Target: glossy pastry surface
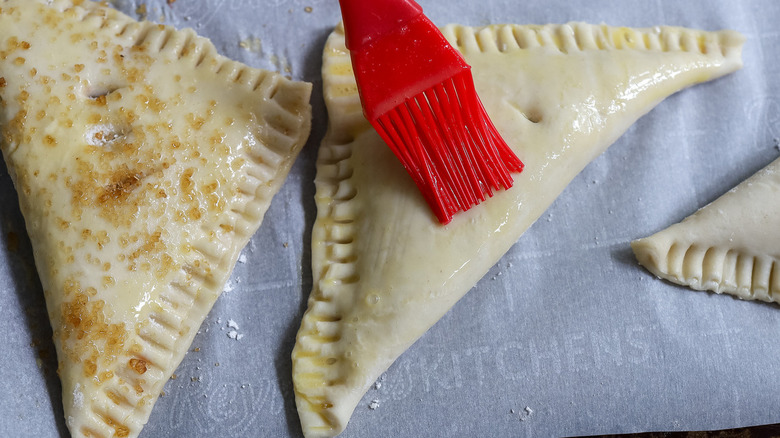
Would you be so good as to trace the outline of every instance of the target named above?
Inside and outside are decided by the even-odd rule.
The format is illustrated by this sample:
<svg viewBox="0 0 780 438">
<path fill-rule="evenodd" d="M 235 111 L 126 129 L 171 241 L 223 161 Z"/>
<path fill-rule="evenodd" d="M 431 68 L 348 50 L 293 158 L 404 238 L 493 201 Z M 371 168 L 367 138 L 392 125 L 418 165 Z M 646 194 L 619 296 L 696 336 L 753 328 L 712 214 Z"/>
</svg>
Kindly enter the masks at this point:
<svg viewBox="0 0 780 438">
<path fill-rule="evenodd" d="M 316 198 L 318 213 L 312 240 L 314 286 L 293 353 L 293 374 L 297 407 L 306 436 L 335 436 L 343 430 L 358 401 L 383 371 L 461 298 L 539 217 L 579 171 L 602 152 L 637 119 L 665 97 L 689 85 L 716 78 L 740 68 L 742 37 L 734 32 L 704 32 L 679 28 L 632 29 L 575 23 L 564 25 L 534 26 L 501 25 L 479 28 L 448 26 L 442 31 L 472 65 L 477 90 L 495 125 L 526 166 L 515 178 L 514 187 L 455 217 L 449 225 L 440 226 L 407 175 L 362 116 L 342 29 L 338 27 L 326 44 L 323 63 L 324 90 L 331 125 L 319 153 Z"/>
</svg>

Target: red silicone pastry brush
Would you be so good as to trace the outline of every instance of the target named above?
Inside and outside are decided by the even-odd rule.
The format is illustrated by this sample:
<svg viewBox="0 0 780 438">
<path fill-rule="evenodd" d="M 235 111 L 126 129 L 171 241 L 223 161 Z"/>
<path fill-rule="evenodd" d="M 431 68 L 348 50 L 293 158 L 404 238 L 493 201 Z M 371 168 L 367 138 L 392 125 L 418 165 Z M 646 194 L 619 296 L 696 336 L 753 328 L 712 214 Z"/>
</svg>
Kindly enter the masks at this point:
<svg viewBox="0 0 780 438">
<path fill-rule="evenodd" d="M 345 28 L 346 44 L 349 50 L 365 116 L 405 167 L 441 223 L 448 223 L 457 211 L 464 211 L 492 196 L 494 190 L 510 188 L 514 182 L 510 173 L 523 171 L 523 164 L 503 140 L 493 125 L 476 93 L 470 67 L 459 53 L 424 14 L 421 7 L 412 0 L 339 0 Z"/>
</svg>

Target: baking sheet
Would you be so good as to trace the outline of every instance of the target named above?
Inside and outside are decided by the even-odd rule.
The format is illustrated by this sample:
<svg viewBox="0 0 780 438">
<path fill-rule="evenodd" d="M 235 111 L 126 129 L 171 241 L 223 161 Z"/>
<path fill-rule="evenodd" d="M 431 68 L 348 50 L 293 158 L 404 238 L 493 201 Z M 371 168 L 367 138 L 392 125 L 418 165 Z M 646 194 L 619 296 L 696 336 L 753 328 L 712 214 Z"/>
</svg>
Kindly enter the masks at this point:
<svg viewBox="0 0 780 438">
<path fill-rule="evenodd" d="M 780 88 L 775 80 L 780 52 L 780 3 L 772 0 L 733 1 L 719 0 L 524 1 L 496 0 L 420 0 L 428 15 L 439 24 L 560 23 L 574 20 L 630 26 L 678 25 L 713 30 L 730 27 L 746 35 L 743 71 L 678 93 L 637 122 L 617 143 L 585 169 L 553 205 L 466 297 L 396 362 L 360 402 L 343 437 L 565 436 L 664 430 L 716 429 L 780 422 L 780 382 L 776 357 L 780 357 L 780 308 L 681 288 L 659 280 L 637 266 L 628 242 L 666 227 L 711 201 L 780 155 Z M 272 69 L 315 84 L 313 130 L 309 142 L 234 271 L 230 283 L 201 328 L 192 347 L 156 405 L 142 437 L 299 437 L 301 433 L 292 393 L 290 352 L 311 286 L 310 231 L 315 216 L 313 175 L 317 148 L 327 125 L 321 90 L 321 53 L 325 38 L 340 17 L 336 0 L 235 0 L 117 1 L 111 3 L 128 14 L 193 29 L 213 40 L 221 53 L 256 67 Z M 55 357 L 42 294 L 16 197 L 4 164 L 0 161 L 0 331 L 5 339 L 0 364 L 0 437 L 66 437 Z"/>
</svg>

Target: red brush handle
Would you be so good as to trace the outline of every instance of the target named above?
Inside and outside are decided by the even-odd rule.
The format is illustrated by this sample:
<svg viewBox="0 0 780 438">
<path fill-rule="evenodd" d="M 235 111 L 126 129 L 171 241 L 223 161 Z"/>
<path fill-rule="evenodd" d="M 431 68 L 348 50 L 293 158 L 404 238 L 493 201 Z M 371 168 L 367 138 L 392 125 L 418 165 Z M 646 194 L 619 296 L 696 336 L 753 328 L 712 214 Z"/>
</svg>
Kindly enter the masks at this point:
<svg viewBox="0 0 780 438">
<path fill-rule="evenodd" d="M 340 0 L 346 36 L 355 75 L 366 118 L 372 122 L 409 99 L 470 68 L 458 51 L 450 44 L 437 28 L 422 12 L 422 8 L 412 0 Z"/>
<path fill-rule="evenodd" d="M 346 47 L 351 50 L 361 50 L 363 46 L 401 27 L 424 13 L 421 6 L 412 0 L 339 0 L 345 29 Z"/>
</svg>

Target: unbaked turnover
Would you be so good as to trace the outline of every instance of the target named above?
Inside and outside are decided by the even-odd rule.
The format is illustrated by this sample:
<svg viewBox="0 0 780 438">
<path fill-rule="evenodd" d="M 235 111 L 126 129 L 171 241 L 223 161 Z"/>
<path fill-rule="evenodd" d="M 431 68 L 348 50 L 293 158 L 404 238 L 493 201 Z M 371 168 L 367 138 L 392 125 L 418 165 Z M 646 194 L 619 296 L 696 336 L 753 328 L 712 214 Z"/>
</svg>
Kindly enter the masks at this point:
<svg viewBox="0 0 780 438">
<path fill-rule="evenodd" d="M 223 288 L 244 245 L 254 233 L 310 132 L 310 84 L 290 81 L 274 73 L 254 69 L 219 56 L 211 43 L 193 33 L 146 22 L 140 23 L 102 4 L 75 0 L 0 0 L 0 119 L 2 152 L 17 190 L 44 292 L 57 351 L 66 421 L 73 437 L 137 437 L 164 385 L 182 359 L 201 324 Z"/>
<path fill-rule="evenodd" d="M 777 159 L 745 181 L 681 222 L 651 236 L 632 242 L 631 246 L 639 262 L 655 275 L 675 283 L 696 289 L 730 294 L 742 299 L 780 303 L 780 206 L 780 159 Z"/>
<path fill-rule="evenodd" d="M 533 26 L 503 25 L 483 27 L 447 26 L 443 31 L 448 40 L 461 50 L 473 69 L 477 90 L 498 130 L 527 166 L 511 189 L 497 193 L 491 200 L 456 216 L 448 226 L 440 225 L 405 172 L 363 117 L 341 26 L 330 35 L 324 51 L 323 72 L 325 98 L 331 124 L 319 152 L 316 182 L 317 216 L 312 235 L 313 288 L 292 355 L 296 405 L 306 437 L 328 437 L 340 434 L 367 388 L 413 343 L 450 309 L 499 259 L 592 159 L 600 154 L 634 122 L 664 98 L 684 88 L 740 69 L 743 37 L 733 31 L 710 32 L 668 27 L 633 29 L 574 23 L 563 25 Z"/>
</svg>

